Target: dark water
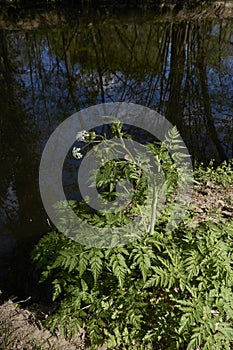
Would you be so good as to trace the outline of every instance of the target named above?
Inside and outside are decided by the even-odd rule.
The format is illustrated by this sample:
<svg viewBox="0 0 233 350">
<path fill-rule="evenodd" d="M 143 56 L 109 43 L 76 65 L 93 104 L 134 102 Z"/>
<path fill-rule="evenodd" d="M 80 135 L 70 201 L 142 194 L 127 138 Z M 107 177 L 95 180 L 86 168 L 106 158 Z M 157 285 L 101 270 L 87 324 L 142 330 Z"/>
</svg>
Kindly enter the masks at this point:
<svg viewBox="0 0 233 350">
<path fill-rule="evenodd" d="M 21 270 L 26 269 L 24 259 L 29 249 L 48 228 L 46 218 L 40 198 L 38 183 L 38 170 L 40 157 L 46 142 L 53 130 L 65 119 L 76 111 L 102 102 L 121 101 L 137 103 L 154 109 L 167 117 L 180 131 L 194 160 L 207 162 L 214 157 L 216 163 L 233 157 L 233 123 L 232 119 L 233 105 L 233 22 L 229 20 L 216 20 L 168 22 L 151 14 L 150 18 L 123 14 L 113 18 L 109 16 L 94 19 L 82 18 L 79 13 L 76 20 L 64 25 L 38 28 L 27 26 L 24 30 L 17 27 L 0 29 L 0 160 L 0 250 L 1 256 L 0 289 L 12 289 L 23 284 L 20 276 L 17 280 L 18 266 L 22 266 Z"/>
</svg>

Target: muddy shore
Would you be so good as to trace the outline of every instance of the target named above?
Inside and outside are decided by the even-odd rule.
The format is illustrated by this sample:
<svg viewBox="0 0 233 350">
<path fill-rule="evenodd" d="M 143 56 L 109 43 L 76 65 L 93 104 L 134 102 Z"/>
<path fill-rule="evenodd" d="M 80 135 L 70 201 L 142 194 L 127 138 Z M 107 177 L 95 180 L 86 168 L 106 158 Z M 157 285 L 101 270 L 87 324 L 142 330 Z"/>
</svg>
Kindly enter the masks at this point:
<svg viewBox="0 0 233 350">
<path fill-rule="evenodd" d="M 72 22 L 81 24 L 83 19 L 85 25 L 89 18 L 91 24 L 93 20 L 101 21 L 103 18 L 104 23 L 109 21 L 118 23 L 118 18 L 117 14 L 119 10 L 109 9 L 106 6 L 98 10 L 99 16 L 92 18 L 92 13 L 91 9 L 81 10 L 78 8 L 73 8 L 70 12 L 70 8 L 47 8 L 34 11 L 32 10 L 21 10 L 11 4 L 11 6 L 4 8 L 0 12 L 0 29 L 9 30 L 28 30 L 48 28 L 55 28 L 59 25 L 59 28 L 64 28 Z M 167 20 L 187 20 L 220 19 L 229 19 L 233 18 L 233 1 L 215 1 L 210 4 L 205 4 L 198 6 L 194 9 L 190 9 L 186 7 L 180 9 L 176 9 L 173 4 L 162 5 L 153 11 L 145 9 L 140 13 L 139 9 L 132 9 L 136 16 L 139 13 L 144 16 L 142 20 L 147 21 L 154 20 L 155 16 Z M 128 13 L 132 10 L 127 9 Z"/>
</svg>

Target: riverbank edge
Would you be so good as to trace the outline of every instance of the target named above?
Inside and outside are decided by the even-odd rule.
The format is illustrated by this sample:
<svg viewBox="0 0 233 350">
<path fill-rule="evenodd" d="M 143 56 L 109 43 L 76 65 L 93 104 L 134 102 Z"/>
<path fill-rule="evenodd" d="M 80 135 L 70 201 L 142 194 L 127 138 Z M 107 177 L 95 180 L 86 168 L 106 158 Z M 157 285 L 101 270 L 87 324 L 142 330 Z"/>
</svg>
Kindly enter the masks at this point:
<svg viewBox="0 0 233 350">
<path fill-rule="evenodd" d="M 127 14 L 133 15 L 135 17 L 140 16 L 144 21 L 157 20 L 178 21 L 187 20 L 185 21 L 196 20 L 219 19 L 233 19 L 233 0 L 229 1 L 215 1 L 211 3 L 204 3 L 193 8 L 186 7 L 176 8 L 174 4 L 162 4 L 155 8 L 146 7 L 141 9 L 136 7 L 131 9 L 130 6 L 125 13 L 125 7 L 109 7 L 107 6 L 93 9 L 87 6 L 82 8 L 78 7 L 55 7 L 57 6 L 41 8 L 21 9 L 14 5 L 14 1 L 9 7 L 8 5 L 1 8 L 1 2 L 0 5 L 0 29 L 7 30 L 27 30 L 55 28 L 58 27 L 62 29 L 73 23 L 78 23 L 87 22 L 87 24 L 94 21 L 107 24 L 115 22 L 118 23 L 119 13 L 123 13 L 128 21 Z"/>
</svg>

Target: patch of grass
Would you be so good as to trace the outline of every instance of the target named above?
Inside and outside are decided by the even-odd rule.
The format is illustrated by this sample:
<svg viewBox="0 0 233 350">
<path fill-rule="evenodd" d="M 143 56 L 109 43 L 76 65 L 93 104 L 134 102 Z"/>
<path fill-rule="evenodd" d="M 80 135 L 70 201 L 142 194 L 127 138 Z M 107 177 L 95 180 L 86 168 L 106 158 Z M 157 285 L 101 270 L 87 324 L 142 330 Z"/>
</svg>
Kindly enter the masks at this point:
<svg viewBox="0 0 233 350">
<path fill-rule="evenodd" d="M 196 168 L 195 173 L 194 171 L 195 179 L 199 182 L 206 184 L 209 182 L 211 182 L 218 185 L 222 185 L 225 187 L 233 183 L 233 159 L 232 159 L 228 161 L 225 161 L 220 165 L 216 168 L 213 161 L 212 160 L 206 168 L 202 163 L 201 165 Z"/>
</svg>

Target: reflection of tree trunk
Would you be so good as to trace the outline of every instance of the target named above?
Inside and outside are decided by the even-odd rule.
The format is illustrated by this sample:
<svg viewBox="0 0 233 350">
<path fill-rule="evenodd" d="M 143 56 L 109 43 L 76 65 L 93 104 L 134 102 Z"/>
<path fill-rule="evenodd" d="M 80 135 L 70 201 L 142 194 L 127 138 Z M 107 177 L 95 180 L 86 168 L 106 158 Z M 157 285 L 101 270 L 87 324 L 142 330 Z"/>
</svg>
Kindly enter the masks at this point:
<svg viewBox="0 0 233 350">
<path fill-rule="evenodd" d="M 22 86 L 17 83 L 14 72 L 14 50 L 8 50 L 9 45 L 7 36 L 5 32 L 0 31 L 0 54 L 1 60 L 0 67 L 1 79 L 5 82 L 0 81 L 0 104 L 1 113 L 0 117 L 1 133 L 0 137 L 1 147 L 0 161 L 3 166 L 1 167 L 0 186 L 0 197 L 2 196 L 6 210 L 10 210 L 14 211 L 14 216 L 8 218 L 1 233 L 7 232 L 15 237 L 17 244 L 15 254 L 11 260 L 6 260 L 8 270 L 7 275 L 0 279 L 0 289 L 6 292 L 8 290 L 20 293 L 24 290 L 30 278 L 27 274 L 29 265 L 28 253 L 31 248 L 32 244 L 46 228 L 41 226 L 46 223 L 39 194 L 37 175 L 38 169 L 38 165 L 35 159 L 36 155 L 34 151 L 35 147 L 35 136 L 33 128 L 28 126 L 28 117 L 25 113 L 22 105 L 17 97 L 23 95 Z M 5 203 L 5 195 L 8 188 L 15 194 L 11 197 L 9 205 Z"/>
<path fill-rule="evenodd" d="M 203 36 L 200 32 L 201 27 L 200 29 L 199 27 L 199 34 L 200 36 L 198 41 L 199 45 L 198 47 L 199 55 L 197 55 L 197 66 L 199 71 L 201 88 L 202 95 L 203 99 L 204 111 L 208 122 L 208 126 L 207 127 L 210 135 L 215 145 L 220 157 L 220 160 L 223 161 L 227 159 L 224 149 L 218 137 L 214 122 L 214 119 L 212 115 L 210 98 L 208 89 L 208 85 L 206 56 L 204 54 L 202 44 L 205 39 Z"/>
<path fill-rule="evenodd" d="M 181 92 L 183 76 L 184 72 L 185 52 L 185 45 L 184 41 L 185 33 L 183 25 L 178 26 L 174 24 L 172 28 L 171 49 L 170 63 L 169 86 L 170 91 L 169 95 L 169 99 L 167 109 L 167 115 L 170 121 L 174 124 L 176 124 L 179 129 L 181 129 L 182 125 L 181 121 L 183 109 L 182 96 Z"/>
<path fill-rule="evenodd" d="M 63 43 L 64 57 L 67 72 L 67 76 L 69 85 L 69 88 L 72 100 L 76 109 L 76 111 L 79 111 L 80 110 L 80 106 L 76 95 L 76 82 L 73 76 L 71 60 L 70 56 L 69 45 L 71 44 L 67 45 L 67 43 L 68 41 L 65 33 L 63 31 L 62 36 Z"/>
<path fill-rule="evenodd" d="M 159 47 L 159 65 L 162 67 L 160 76 L 158 76 L 158 77 L 160 81 L 160 98 L 159 102 L 158 111 L 164 113 L 164 105 L 168 88 L 168 84 L 169 84 L 166 78 L 167 70 L 167 63 L 169 54 L 170 34 L 170 26 L 166 26 L 161 37 L 161 43 Z"/>
<path fill-rule="evenodd" d="M 99 78 L 99 83 L 101 94 L 101 100 L 103 104 L 105 101 L 105 97 L 103 83 L 103 74 L 100 63 L 100 59 L 98 47 L 96 39 L 96 36 L 94 30 L 92 30 L 92 35 L 94 51 L 95 51 L 96 60 L 97 70 Z M 102 41 L 102 38 L 99 34 L 100 41 Z M 101 44 L 101 49 L 103 46 L 101 42 Z"/>
<path fill-rule="evenodd" d="M 124 66 L 125 78 L 124 87 L 123 89 L 119 100 L 124 102 L 125 97 L 126 87 L 127 87 L 131 90 L 133 95 L 135 95 L 135 93 L 134 89 L 132 85 L 131 86 L 127 83 L 128 79 L 130 79 L 131 66 L 133 65 L 133 61 L 136 60 L 135 48 L 136 44 L 138 38 L 137 27 L 138 26 L 134 25 L 134 37 L 131 39 L 127 36 L 125 32 L 122 33 L 117 25 L 114 27 L 119 41 L 122 45 L 129 53 L 129 59 L 128 64 L 125 68 Z"/>
<path fill-rule="evenodd" d="M 221 161 L 223 161 L 227 158 L 223 147 L 218 137 L 214 122 L 214 119 L 212 115 L 210 100 L 208 89 L 207 75 L 206 71 L 206 67 L 204 67 L 202 63 L 199 66 L 200 75 L 200 79 L 202 92 L 204 108 L 205 113 L 208 123 L 208 129 L 214 143 L 219 154 Z"/>
<path fill-rule="evenodd" d="M 169 85 L 170 91 L 168 104 L 167 109 L 167 116 L 170 122 L 177 126 L 180 132 L 182 128 L 183 102 L 181 90 L 182 90 L 182 83 L 184 74 L 185 54 L 185 36 L 186 28 L 187 24 L 173 24 L 172 28 L 171 49 L 170 64 Z"/>
<path fill-rule="evenodd" d="M 39 229 L 38 225 L 33 219 L 33 223 L 30 223 L 29 219 L 35 218 L 35 212 L 38 216 L 38 205 L 41 205 L 38 194 L 37 177 L 38 166 L 35 161 L 34 147 L 35 137 L 34 131 L 29 127 L 27 127 L 27 118 L 20 103 L 17 99 L 15 90 L 19 93 L 20 89 L 15 79 L 11 59 L 11 54 L 8 50 L 7 38 L 4 33 L 0 31 L 0 55 L 2 58 L 1 72 L 4 78 L 5 84 L 0 84 L 1 110 L 4 111 L 1 115 L 1 139 L 3 152 L 1 156 L 4 157 L 7 153 L 7 158 L 4 159 L 4 166 L 1 173 L 1 179 L 6 187 L 12 182 L 18 200 L 19 208 L 18 214 L 19 218 L 19 227 L 16 222 L 14 228 L 18 239 L 22 233 L 24 239 L 26 239 L 27 234 L 31 236 L 33 232 Z M 7 172 L 3 175 L 7 169 Z"/>
<path fill-rule="evenodd" d="M 1 73 L 7 88 L 6 94 L 6 98 L 8 99 L 13 97 L 13 87 L 11 77 L 12 79 L 12 70 L 9 59 L 9 55 L 7 46 L 6 33 L 7 32 L 0 31 L 0 42 L 1 44 L 0 49 L 1 65 L 1 69 L 0 73 Z M 1 100 L 5 102 L 5 99 Z M 4 86 L 1 87 L 4 88 Z"/>
</svg>

